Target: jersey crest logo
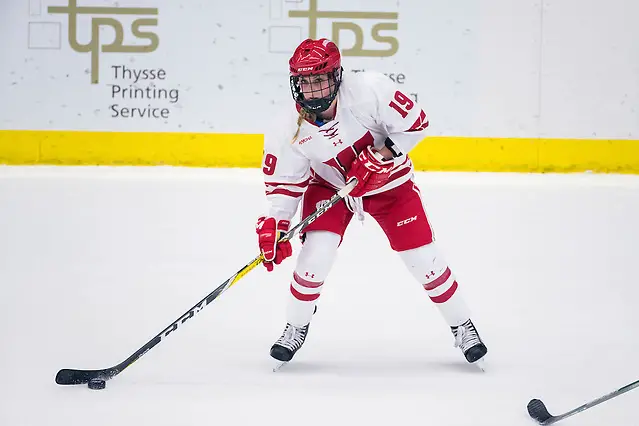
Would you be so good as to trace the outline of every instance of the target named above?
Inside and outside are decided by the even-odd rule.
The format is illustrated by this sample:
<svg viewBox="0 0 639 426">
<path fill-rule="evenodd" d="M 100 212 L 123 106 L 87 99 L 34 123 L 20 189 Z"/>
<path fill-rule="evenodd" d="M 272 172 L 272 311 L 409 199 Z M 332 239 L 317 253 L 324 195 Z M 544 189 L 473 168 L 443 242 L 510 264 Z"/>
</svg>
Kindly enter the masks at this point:
<svg viewBox="0 0 639 426">
<path fill-rule="evenodd" d="M 318 132 L 323 134 L 326 138 L 331 139 L 332 139 L 338 135 L 338 130 L 337 126 L 340 122 L 335 122 L 330 128 L 324 129 L 320 129 Z"/>
</svg>

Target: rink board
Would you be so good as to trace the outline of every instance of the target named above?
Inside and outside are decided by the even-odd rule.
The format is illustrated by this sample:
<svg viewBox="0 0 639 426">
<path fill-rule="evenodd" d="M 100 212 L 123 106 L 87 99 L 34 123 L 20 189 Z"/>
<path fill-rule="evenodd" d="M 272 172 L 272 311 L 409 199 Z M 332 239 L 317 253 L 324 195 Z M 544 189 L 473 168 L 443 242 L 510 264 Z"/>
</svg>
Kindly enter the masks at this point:
<svg viewBox="0 0 639 426">
<path fill-rule="evenodd" d="M 142 166 L 161 165 L 204 167 L 232 167 L 255 168 L 260 166 L 262 154 L 263 138 L 261 134 L 118 132 L 2 130 L 0 134 L 0 163 L 14 165 L 52 164 L 59 165 L 138 165 Z M 507 138 L 451 137 L 434 137 L 425 138 L 410 154 L 417 170 L 511 172 L 570 172 L 589 171 L 605 173 L 639 173 L 639 140 L 589 139 Z"/>
</svg>

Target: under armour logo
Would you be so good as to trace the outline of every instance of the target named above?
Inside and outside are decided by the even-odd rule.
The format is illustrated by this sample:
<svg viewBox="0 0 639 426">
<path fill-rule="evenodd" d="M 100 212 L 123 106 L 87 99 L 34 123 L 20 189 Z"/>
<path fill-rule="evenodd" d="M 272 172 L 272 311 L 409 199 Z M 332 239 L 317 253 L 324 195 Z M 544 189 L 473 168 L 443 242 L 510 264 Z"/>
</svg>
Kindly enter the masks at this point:
<svg viewBox="0 0 639 426">
<path fill-rule="evenodd" d="M 305 272 L 305 277 L 314 278 L 314 274 L 309 274 L 309 272 Z"/>
<path fill-rule="evenodd" d="M 430 272 L 425 274 L 425 275 L 427 279 L 431 278 L 435 276 L 435 272 L 434 271 L 430 271 Z"/>
<path fill-rule="evenodd" d="M 334 140 L 333 145 L 336 146 L 343 144 L 343 142 L 340 138 L 336 143 Z"/>
</svg>

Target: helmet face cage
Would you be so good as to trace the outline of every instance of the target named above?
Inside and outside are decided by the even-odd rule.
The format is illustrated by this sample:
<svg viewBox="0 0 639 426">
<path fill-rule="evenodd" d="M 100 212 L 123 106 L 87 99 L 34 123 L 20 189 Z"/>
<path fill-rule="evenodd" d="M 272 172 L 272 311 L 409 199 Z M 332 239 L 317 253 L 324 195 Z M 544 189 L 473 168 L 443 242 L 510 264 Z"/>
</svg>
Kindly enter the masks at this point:
<svg viewBox="0 0 639 426">
<path fill-rule="evenodd" d="M 295 102 L 308 112 L 315 113 L 319 113 L 328 109 L 337 95 L 342 76 L 342 68 L 340 67 L 328 73 L 320 73 L 304 75 L 290 75 L 290 81 L 291 91 Z M 321 82 L 314 82 L 318 76 L 326 76 L 326 79 Z M 306 87 L 304 93 L 302 90 L 302 80 L 304 80 Z M 329 94 L 322 97 L 322 92 L 325 92 L 328 88 Z M 310 90 L 312 85 L 314 90 Z"/>
</svg>

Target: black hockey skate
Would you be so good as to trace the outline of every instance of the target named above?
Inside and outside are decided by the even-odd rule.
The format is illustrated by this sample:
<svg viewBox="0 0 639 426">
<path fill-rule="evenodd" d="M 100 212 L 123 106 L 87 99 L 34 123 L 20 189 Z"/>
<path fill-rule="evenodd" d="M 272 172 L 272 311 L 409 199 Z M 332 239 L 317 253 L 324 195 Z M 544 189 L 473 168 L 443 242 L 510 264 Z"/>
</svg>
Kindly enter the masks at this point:
<svg viewBox="0 0 639 426">
<path fill-rule="evenodd" d="M 470 319 L 458 327 L 451 327 L 451 330 L 455 338 L 455 347 L 460 347 L 466 359 L 470 363 L 477 363 L 479 368 L 483 370 L 483 363 L 481 363 L 482 359 L 487 353 L 487 348 L 481 339 L 472 321 Z"/>
<path fill-rule="evenodd" d="M 284 331 L 280 337 L 271 348 L 270 354 L 273 358 L 281 363 L 276 369 L 279 369 L 283 363 L 289 362 L 295 354 L 302 346 L 307 335 L 310 323 L 302 327 L 297 327 L 287 323 Z"/>
<path fill-rule="evenodd" d="M 273 371 L 277 371 L 285 364 L 290 361 L 303 344 L 307 335 L 310 324 L 307 324 L 303 327 L 297 327 L 287 323 L 284 331 L 280 337 L 271 348 L 270 353 L 271 357 L 277 361 L 277 365 L 273 369 Z M 313 315 L 318 311 L 317 305 L 314 306 Z"/>
</svg>

